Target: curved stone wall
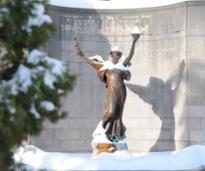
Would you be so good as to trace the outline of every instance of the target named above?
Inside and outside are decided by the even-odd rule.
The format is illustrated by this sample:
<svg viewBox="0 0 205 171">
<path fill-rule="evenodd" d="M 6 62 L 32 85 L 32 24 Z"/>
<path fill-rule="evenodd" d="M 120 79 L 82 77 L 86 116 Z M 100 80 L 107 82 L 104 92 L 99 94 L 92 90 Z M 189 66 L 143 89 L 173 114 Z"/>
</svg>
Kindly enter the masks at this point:
<svg viewBox="0 0 205 171">
<path fill-rule="evenodd" d="M 205 36 L 205 1 L 194 2 L 186 2 L 168 6 L 162 7 L 140 9 L 118 10 L 103 10 L 75 9 L 51 6 L 50 13 L 57 26 L 57 31 L 51 38 L 47 45 L 47 49 L 50 55 L 61 58 L 66 61 L 69 65 L 71 72 L 77 75 L 77 80 L 76 85 L 73 91 L 67 98 L 63 99 L 63 106 L 65 110 L 69 111 L 69 116 L 64 120 L 59 121 L 55 126 L 49 122 L 45 123 L 45 129 L 40 136 L 31 138 L 31 143 L 50 151 L 79 152 L 84 152 L 91 151 L 91 145 L 92 133 L 102 116 L 104 101 L 105 87 L 96 76 L 96 72 L 89 66 L 75 55 L 72 41 L 74 37 L 78 37 L 84 50 L 88 56 L 97 55 L 101 55 L 105 60 L 111 47 L 116 45 L 123 51 L 124 55 L 128 55 L 132 38 L 131 40 L 130 32 L 138 25 L 143 31 L 140 39 L 137 43 L 135 52 L 130 69 L 132 74 L 132 78 L 130 82 L 132 91 L 128 88 L 127 99 L 124 110 L 123 119 L 127 129 L 127 141 L 129 149 L 133 152 L 142 151 L 153 151 L 176 150 L 192 144 L 205 144 L 205 95 L 204 91 L 205 83 Z"/>
</svg>

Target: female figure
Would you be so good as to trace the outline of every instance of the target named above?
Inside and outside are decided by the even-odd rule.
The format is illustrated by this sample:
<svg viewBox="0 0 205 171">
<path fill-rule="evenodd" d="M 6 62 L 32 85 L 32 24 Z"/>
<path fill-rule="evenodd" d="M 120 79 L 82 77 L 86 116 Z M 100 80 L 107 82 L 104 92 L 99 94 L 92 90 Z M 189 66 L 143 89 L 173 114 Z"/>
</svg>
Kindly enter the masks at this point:
<svg viewBox="0 0 205 171">
<path fill-rule="evenodd" d="M 106 131 L 106 135 L 109 140 L 113 142 L 116 142 L 124 138 L 125 138 L 125 131 L 126 129 L 122 121 L 122 116 L 124 104 L 126 97 L 126 88 L 123 80 L 129 80 L 131 75 L 128 69 L 128 67 L 133 56 L 136 42 L 139 38 L 141 34 L 132 34 L 133 39 L 130 52 L 127 58 L 122 58 L 122 52 L 117 49 L 119 48 L 113 48 L 110 52 L 107 61 L 104 61 L 100 56 L 92 57 L 88 58 L 82 51 L 79 46 L 79 42 L 75 38 L 75 47 L 77 54 L 81 57 L 96 70 L 99 78 L 105 83 L 106 87 L 106 92 L 105 107 L 103 117 L 103 127 Z"/>
</svg>

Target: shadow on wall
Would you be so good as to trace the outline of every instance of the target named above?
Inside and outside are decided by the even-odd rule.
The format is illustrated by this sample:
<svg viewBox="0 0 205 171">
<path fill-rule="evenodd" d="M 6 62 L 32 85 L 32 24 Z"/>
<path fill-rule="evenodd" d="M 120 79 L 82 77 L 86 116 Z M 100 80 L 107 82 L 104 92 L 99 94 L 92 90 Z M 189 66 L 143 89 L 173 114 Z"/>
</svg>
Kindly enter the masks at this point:
<svg viewBox="0 0 205 171">
<path fill-rule="evenodd" d="M 183 71 L 185 66 L 184 59 L 180 64 L 178 69 L 175 74 L 171 75 L 169 79 L 165 82 L 161 79 L 156 77 L 150 77 L 148 86 L 143 86 L 131 84 L 127 84 L 128 88 L 136 94 L 145 102 L 151 105 L 152 105 L 152 109 L 155 114 L 159 117 L 162 122 L 160 133 L 160 134 L 155 143 L 151 148 L 150 151 L 174 150 L 175 150 L 175 126 L 174 107 L 176 103 L 177 91 L 179 87 L 182 77 Z M 166 149 L 162 149 L 162 142 L 169 143 L 165 145 Z"/>
</svg>

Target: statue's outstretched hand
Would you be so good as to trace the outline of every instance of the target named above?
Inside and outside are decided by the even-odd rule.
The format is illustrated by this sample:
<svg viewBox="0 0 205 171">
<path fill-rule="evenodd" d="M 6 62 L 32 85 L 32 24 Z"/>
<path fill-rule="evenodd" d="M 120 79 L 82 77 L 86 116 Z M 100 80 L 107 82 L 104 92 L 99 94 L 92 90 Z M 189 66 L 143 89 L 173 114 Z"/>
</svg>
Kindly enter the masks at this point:
<svg viewBox="0 0 205 171">
<path fill-rule="evenodd" d="M 82 57 L 84 56 L 84 53 L 81 51 L 79 42 L 78 42 L 77 38 L 74 38 L 74 45 L 76 52 L 76 54 Z"/>
<path fill-rule="evenodd" d="M 74 47 L 76 48 L 80 48 L 79 42 L 77 38 L 76 37 L 72 40 L 74 40 Z"/>
<path fill-rule="evenodd" d="M 132 34 L 133 40 L 133 41 L 137 41 L 139 39 L 140 35 L 141 34 Z"/>
<path fill-rule="evenodd" d="M 141 32 L 139 28 L 137 27 L 131 32 L 132 38 L 133 36 L 133 41 L 137 41 L 139 39 Z"/>
</svg>

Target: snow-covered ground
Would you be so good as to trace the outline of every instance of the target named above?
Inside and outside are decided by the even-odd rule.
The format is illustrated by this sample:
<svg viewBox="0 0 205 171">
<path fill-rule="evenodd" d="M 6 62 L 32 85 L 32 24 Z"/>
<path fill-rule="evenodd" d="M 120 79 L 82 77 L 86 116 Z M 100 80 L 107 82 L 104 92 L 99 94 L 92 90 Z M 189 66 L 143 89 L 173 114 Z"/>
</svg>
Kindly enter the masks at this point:
<svg viewBox="0 0 205 171">
<path fill-rule="evenodd" d="M 69 7 L 78 8 L 100 9 L 122 9 L 139 8 L 154 7 L 168 5 L 185 1 L 190 1 L 188 0 L 49 0 L 50 4 L 57 6 Z M 191 0 L 193 1 L 195 0 Z"/>
<path fill-rule="evenodd" d="M 27 164 L 32 171 L 39 169 L 64 171 L 67 170 L 150 170 L 148 171 L 155 170 L 189 170 L 201 168 L 205 165 L 205 146 L 199 145 L 195 145 L 182 149 L 184 150 L 169 152 L 162 152 L 140 153 L 135 153 L 133 154 L 128 151 L 117 151 L 113 154 L 107 153 L 102 153 L 97 156 L 92 156 L 92 154 L 86 153 L 87 154 L 75 153 L 62 153 L 46 152 L 34 146 L 30 145 L 24 147 L 20 147 L 15 154 L 14 158 L 17 163 L 22 163 Z"/>
</svg>

